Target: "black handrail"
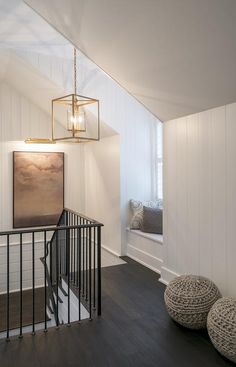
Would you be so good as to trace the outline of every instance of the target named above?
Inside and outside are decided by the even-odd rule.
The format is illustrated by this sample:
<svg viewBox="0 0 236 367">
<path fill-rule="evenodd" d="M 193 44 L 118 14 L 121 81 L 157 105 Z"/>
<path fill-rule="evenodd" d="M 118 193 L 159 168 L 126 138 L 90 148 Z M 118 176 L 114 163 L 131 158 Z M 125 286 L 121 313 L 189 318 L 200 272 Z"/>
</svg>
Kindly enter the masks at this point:
<svg viewBox="0 0 236 367">
<path fill-rule="evenodd" d="M 33 229 L 20 230 L 6 231 L 0 232 L 0 236 L 15 235 L 26 234 L 39 233 L 45 231 L 49 232 L 53 232 L 59 230 L 73 229 L 80 228 L 89 228 L 89 227 L 93 228 L 94 226 L 98 227 L 102 227 L 103 225 L 103 224 L 96 222 L 91 224 L 75 225 L 66 225 L 58 227 L 57 226 L 49 227 L 44 227 Z"/>
<path fill-rule="evenodd" d="M 93 224 L 95 224 L 99 226 L 103 226 L 103 224 L 95 220 L 90 218 L 91 217 L 85 216 L 85 215 L 70 209 L 66 208 L 64 208 L 64 212 L 68 212 L 77 216 L 79 216 L 79 217 L 91 222 Z"/>
</svg>

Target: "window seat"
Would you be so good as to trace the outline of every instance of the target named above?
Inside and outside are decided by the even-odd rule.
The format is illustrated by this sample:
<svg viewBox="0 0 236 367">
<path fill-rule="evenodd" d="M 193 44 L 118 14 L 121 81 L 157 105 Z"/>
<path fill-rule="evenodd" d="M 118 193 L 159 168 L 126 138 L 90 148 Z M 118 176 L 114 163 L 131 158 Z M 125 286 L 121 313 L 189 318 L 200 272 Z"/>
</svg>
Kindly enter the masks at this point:
<svg viewBox="0 0 236 367">
<path fill-rule="evenodd" d="M 161 273 L 161 267 L 163 263 L 163 235 L 142 232 L 141 230 L 134 230 L 127 227 L 127 256 L 146 266 L 157 273 Z"/>
<path fill-rule="evenodd" d="M 151 241 L 157 242 L 161 244 L 163 244 L 163 235 L 159 234 L 149 233 L 143 232 L 140 230 L 138 230 L 130 229 L 128 226 L 127 231 L 129 231 L 136 234 L 136 235 L 141 236 L 148 239 L 153 240 Z"/>
</svg>

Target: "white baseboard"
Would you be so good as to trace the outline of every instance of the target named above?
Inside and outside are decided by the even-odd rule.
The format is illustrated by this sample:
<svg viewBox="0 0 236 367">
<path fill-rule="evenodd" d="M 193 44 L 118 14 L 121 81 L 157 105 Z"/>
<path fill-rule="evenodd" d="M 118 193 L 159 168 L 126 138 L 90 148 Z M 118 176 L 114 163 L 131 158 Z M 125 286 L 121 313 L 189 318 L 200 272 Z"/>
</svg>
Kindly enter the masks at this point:
<svg viewBox="0 0 236 367">
<path fill-rule="evenodd" d="M 170 281 L 174 279 L 176 277 L 180 275 L 163 266 L 161 268 L 161 276 L 159 280 L 162 283 L 166 285 L 168 285 Z"/>
<path fill-rule="evenodd" d="M 18 289 L 9 290 L 11 291 L 8 293 L 13 293 L 20 292 L 20 288 L 16 288 Z M 22 291 L 32 290 L 32 287 L 25 287 L 21 289 L 23 290 Z M 42 285 L 38 285 L 34 287 L 35 289 L 39 288 L 43 288 L 44 286 L 44 284 L 40 284 Z M 0 295 L 8 294 L 7 293 L 7 291 L 2 291 L 1 293 L 0 291 Z"/>
<path fill-rule="evenodd" d="M 17 242 L 10 242 L 10 247 L 12 246 L 16 246 L 20 247 L 20 240 Z M 26 240 L 25 242 L 24 240 L 22 244 L 23 246 L 32 245 L 32 241 Z M 35 245 L 40 244 L 44 244 L 44 241 L 42 240 L 35 240 Z M 7 246 L 7 244 L 5 243 L 0 243 L 0 248 L 8 247 Z"/>
<path fill-rule="evenodd" d="M 127 256 L 138 262 L 159 274 L 161 273 L 161 269 L 163 262 L 162 260 L 156 257 L 129 244 L 127 244 Z"/>
</svg>

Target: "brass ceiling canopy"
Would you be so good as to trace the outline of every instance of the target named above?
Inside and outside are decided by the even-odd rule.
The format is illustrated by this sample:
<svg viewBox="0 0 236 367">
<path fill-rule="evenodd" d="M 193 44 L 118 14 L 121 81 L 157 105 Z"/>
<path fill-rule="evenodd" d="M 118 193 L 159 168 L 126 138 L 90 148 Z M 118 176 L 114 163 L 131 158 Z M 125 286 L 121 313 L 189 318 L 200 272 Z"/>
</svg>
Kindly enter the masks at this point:
<svg viewBox="0 0 236 367">
<path fill-rule="evenodd" d="M 100 141 L 100 123 L 99 100 L 77 94 L 77 51 L 74 47 L 74 93 L 58 98 L 52 99 L 52 119 L 51 121 L 52 135 L 51 139 L 41 138 L 27 138 L 24 143 L 52 144 L 58 142 L 65 142 L 80 143 L 92 141 Z"/>
</svg>

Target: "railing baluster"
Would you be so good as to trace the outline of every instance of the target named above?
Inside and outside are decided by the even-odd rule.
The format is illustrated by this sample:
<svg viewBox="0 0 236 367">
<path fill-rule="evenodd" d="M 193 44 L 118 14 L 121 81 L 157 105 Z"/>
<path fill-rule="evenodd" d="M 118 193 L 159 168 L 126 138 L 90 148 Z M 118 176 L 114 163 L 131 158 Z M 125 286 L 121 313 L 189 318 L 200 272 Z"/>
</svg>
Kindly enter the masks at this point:
<svg viewBox="0 0 236 367">
<path fill-rule="evenodd" d="M 92 282 L 91 265 L 91 227 L 89 227 L 89 232 L 88 230 L 89 236 L 88 240 L 89 244 L 89 276 L 89 317 L 91 321 L 92 319 L 92 287 Z"/>
<path fill-rule="evenodd" d="M 33 301 L 32 308 L 32 335 L 35 335 L 35 234 L 36 233 L 32 232 L 32 303 Z"/>
<path fill-rule="evenodd" d="M 72 238 L 73 234 L 73 231 L 74 230 L 70 231 L 70 276 L 71 282 L 73 277 L 72 271 L 73 273 L 73 236 Z M 69 214 L 70 218 L 70 226 L 74 225 L 73 224 L 72 219 L 72 213 Z"/>
<path fill-rule="evenodd" d="M 61 256 L 62 255 L 61 252 L 61 231 L 58 231 L 59 245 L 59 277 L 61 277 L 62 271 Z"/>
<path fill-rule="evenodd" d="M 82 295 L 84 298 L 85 294 L 85 239 L 84 237 L 85 229 L 83 226 L 82 231 L 82 237 L 83 235 L 82 239 L 83 245 L 82 262 L 82 267 L 83 271 L 82 276 L 83 281 L 82 288 Z M 84 217 L 82 220 L 82 224 L 84 225 Z"/>
<path fill-rule="evenodd" d="M 46 268 L 47 264 L 46 265 L 46 260 L 47 252 L 46 254 L 47 238 L 47 233 L 44 229 L 44 257 L 45 261 L 44 266 L 44 331 L 47 332 L 47 285 L 46 276 L 47 276 L 46 272 Z"/>
<path fill-rule="evenodd" d="M 59 289 L 59 268 L 58 257 L 59 253 L 58 248 L 58 231 L 56 231 L 56 322 L 57 328 L 59 325 L 59 293 L 58 295 Z"/>
<path fill-rule="evenodd" d="M 67 238 L 67 230 L 65 230 L 66 238 L 65 254 L 65 262 L 66 272 L 66 276 L 68 276 L 68 261 L 67 256 L 69 244 L 69 238 Z M 69 226 L 69 214 L 70 213 L 66 212 L 66 225 Z"/>
<path fill-rule="evenodd" d="M 61 250 L 61 267 L 62 269 L 61 274 L 61 278 L 63 274 L 64 276 L 66 271 L 65 262 L 65 251 L 66 235 L 65 230 L 59 232 L 61 232 L 61 244 L 60 242 Z"/>
<path fill-rule="evenodd" d="M 86 226 L 86 249 L 85 256 L 86 268 L 85 279 L 86 283 L 85 288 L 85 300 L 88 301 L 88 229 Z M 87 225 L 87 221 L 86 219 L 86 223 Z"/>
<path fill-rule="evenodd" d="M 76 257 L 76 263 L 77 261 L 76 266 L 76 287 L 78 287 L 79 281 L 79 246 L 80 246 L 78 234 L 78 229 L 77 227 L 76 234 L 76 241 L 77 245 L 76 248 L 77 246 Z M 79 218 L 80 217 L 76 216 L 76 224 L 78 227 L 79 223 Z"/>
<path fill-rule="evenodd" d="M 97 311 L 99 317 L 101 314 L 101 228 L 99 225 L 97 228 L 97 306 L 98 310 Z"/>
<path fill-rule="evenodd" d="M 79 289 L 78 300 L 78 305 L 79 317 L 79 321 L 81 321 L 81 230 L 79 227 L 77 230 L 77 236 L 78 260 L 78 269 L 77 267 L 78 275 L 78 285 Z"/>
<path fill-rule="evenodd" d="M 73 281 L 73 272 L 72 274 L 73 270 L 73 230 L 70 230 L 70 280 Z M 73 222 L 72 213 L 69 213 L 70 219 L 70 226 L 73 226 Z"/>
<path fill-rule="evenodd" d="M 79 273 L 80 279 L 79 290 L 81 296 L 82 294 L 82 236 L 83 230 L 84 229 L 80 228 L 80 264 L 79 262 L 80 267 L 80 271 Z M 82 225 L 82 219 L 80 215 L 79 218 L 79 224 Z"/>
<path fill-rule="evenodd" d="M 10 308 L 9 310 L 10 304 L 10 293 L 9 295 L 10 287 L 10 261 L 9 257 L 10 259 L 9 240 L 9 233 L 7 236 L 7 335 L 6 340 L 9 341 L 9 332 L 10 314 Z"/>
<path fill-rule="evenodd" d="M 23 264 L 22 241 L 22 233 L 20 233 L 20 331 L 19 338 L 22 338 L 22 318 L 23 310 L 22 306 L 23 306 L 22 284 L 22 280 L 23 276 L 22 277 L 23 268 Z"/>
<path fill-rule="evenodd" d="M 76 232 L 74 228 L 73 231 L 73 245 L 74 249 L 73 256 L 73 282 L 75 286 L 76 283 L 75 281 L 76 277 L 76 237 L 75 239 Z M 76 225 L 76 219 L 74 213 L 73 216 L 73 225 Z"/>
<path fill-rule="evenodd" d="M 67 275 L 67 264 L 66 257 L 67 251 L 66 236 L 66 229 L 64 232 L 64 247 L 63 245 L 64 253 L 64 261 L 63 259 L 64 265 L 64 275 L 68 276 Z"/>
<path fill-rule="evenodd" d="M 93 227 L 93 308 L 95 311 L 96 307 L 96 227 Z"/>
<path fill-rule="evenodd" d="M 70 229 L 67 229 L 66 232 L 66 241 L 68 245 L 67 248 L 67 269 L 68 273 L 67 277 L 68 287 L 67 291 L 68 295 L 68 325 L 70 325 Z"/>
<path fill-rule="evenodd" d="M 50 280 L 51 284 L 53 283 L 53 279 L 52 276 L 53 272 L 52 259 L 52 239 L 50 242 L 50 255 L 49 259 L 50 267 Z"/>
</svg>

